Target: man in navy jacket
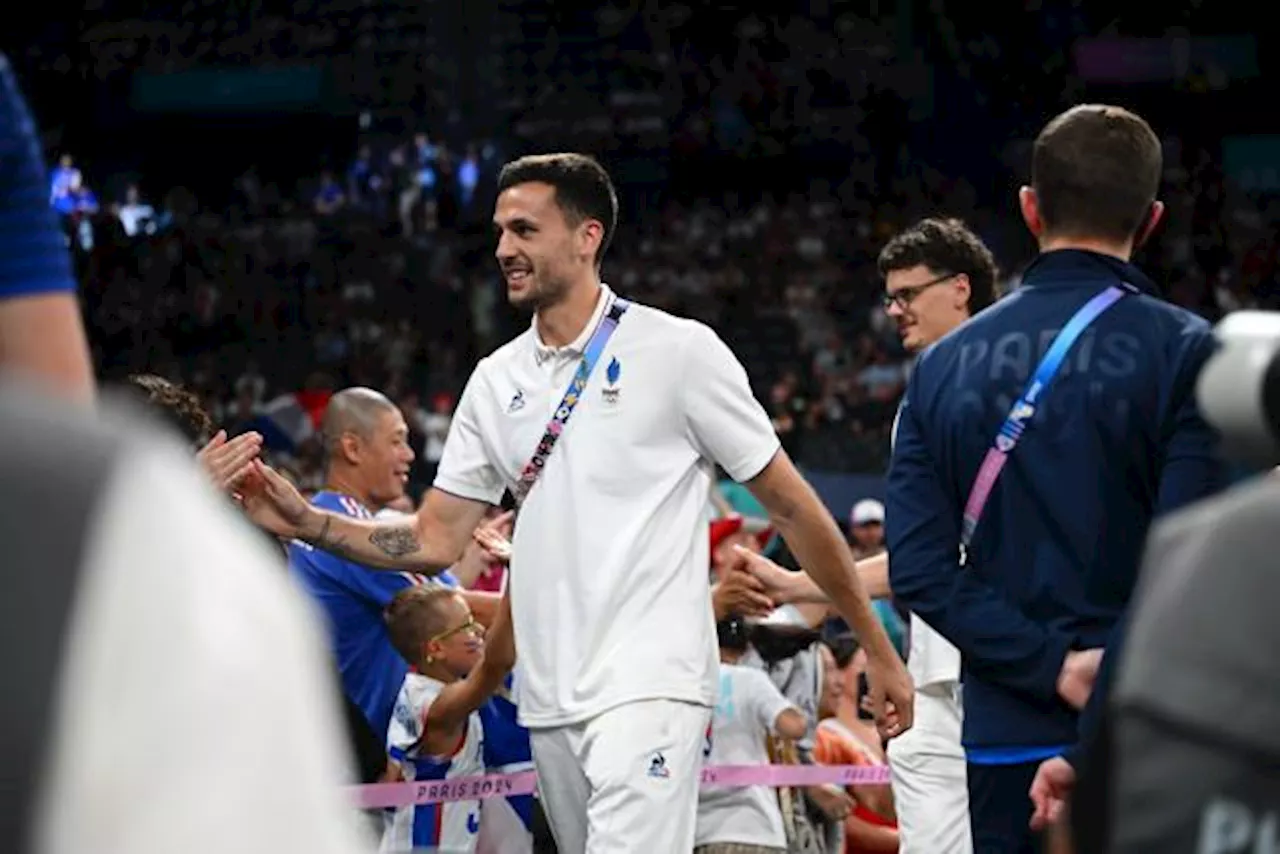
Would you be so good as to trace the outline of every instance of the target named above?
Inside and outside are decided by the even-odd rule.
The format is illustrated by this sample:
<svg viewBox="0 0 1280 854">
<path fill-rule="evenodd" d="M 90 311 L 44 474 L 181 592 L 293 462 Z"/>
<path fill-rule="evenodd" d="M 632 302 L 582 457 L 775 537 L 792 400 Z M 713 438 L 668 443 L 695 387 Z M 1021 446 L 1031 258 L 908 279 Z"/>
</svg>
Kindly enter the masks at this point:
<svg viewBox="0 0 1280 854">
<path fill-rule="evenodd" d="M 1028 793 L 1040 763 L 1059 759 L 1077 743 L 1080 711 L 1089 700 L 1102 656 L 1133 590 L 1146 533 L 1154 516 L 1217 491 L 1226 479 L 1212 432 L 1196 410 L 1194 383 L 1214 344 L 1206 321 L 1159 300 L 1155 285 L 1128 261 L 1164 214 L 1156 196 L 1162 168 L 1160 143 L 1144 120 L 1118 107 L 1087 105 L 1068 110 L 1045 127 L 1034 145 L 1032 186 L 1020 190 L 1021 213 L 1041 249 L 1018 290 L 938 342 L 921 357 L 902 402 L 887 489 L 887 530 L 893 595 L 959 648 L 963 661 L 964 734 L 974 851 L 1008 854 L 1037 851 Z M 1060 329 L 1091 299 L 1114 284 L 1128 293 L 1091 323 L 1070 348 L 994 485 L 961 565 L 961 514 L 985 455 Z"/>
</svg>

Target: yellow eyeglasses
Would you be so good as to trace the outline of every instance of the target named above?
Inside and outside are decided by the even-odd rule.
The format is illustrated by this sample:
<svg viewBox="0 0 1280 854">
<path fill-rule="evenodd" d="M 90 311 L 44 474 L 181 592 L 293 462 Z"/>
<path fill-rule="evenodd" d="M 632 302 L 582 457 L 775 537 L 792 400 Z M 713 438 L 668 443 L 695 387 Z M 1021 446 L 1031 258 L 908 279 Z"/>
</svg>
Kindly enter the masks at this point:
<svg viewBox="0 0 1280 854">
<path fill-rule="evenodd" d="M 484 634 L 484 628 L 480 623 L 475 620 L 474 616 L 470 616 L 465 623 L 440 633 L 434 636 L 428 640 L 427 644 L 442 642 L 460 633 L 467 632 L 479 636 Z"/>
</svg>

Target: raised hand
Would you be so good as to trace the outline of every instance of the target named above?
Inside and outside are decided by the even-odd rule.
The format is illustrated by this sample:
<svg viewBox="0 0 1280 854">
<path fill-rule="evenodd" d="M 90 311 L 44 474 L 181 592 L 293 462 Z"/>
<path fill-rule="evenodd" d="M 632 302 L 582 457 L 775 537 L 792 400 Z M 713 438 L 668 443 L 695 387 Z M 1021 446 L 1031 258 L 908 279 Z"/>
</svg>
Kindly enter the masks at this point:
<svg viewBox="0 0 1280 854">
<path fill-rule="evenodd" d="M 741 559 L 743 568 L 760 583 L 760 591 L 774 603 L 785 604 L 799 600 L 797 595 L 799 583 L 803 581 L 803 573 L 793 572 L 785 569 L 763 555 L 741 546 L 734 546 L 734 552 Z"/>
<path fill-rule="evenodd" d="M 257 458 L 261 450 L 263 440 L 261 435 L 255 432 L 247 432 L 228 441 L 226 430 L 220 430 L 197 454 L 197 458 L 216 488 L 222 491 L 232 490 L 251 470 L 253 460 Z"/>
<path fill-rule="evenodd" d="M 510 538 L 513 529 L 514 511 L 507 511 L 479 525 L 472 535 L 473 541 L 479 546 L 490 561 L 505 565 L 509 564 L 512 552 Z"/>
</svg>

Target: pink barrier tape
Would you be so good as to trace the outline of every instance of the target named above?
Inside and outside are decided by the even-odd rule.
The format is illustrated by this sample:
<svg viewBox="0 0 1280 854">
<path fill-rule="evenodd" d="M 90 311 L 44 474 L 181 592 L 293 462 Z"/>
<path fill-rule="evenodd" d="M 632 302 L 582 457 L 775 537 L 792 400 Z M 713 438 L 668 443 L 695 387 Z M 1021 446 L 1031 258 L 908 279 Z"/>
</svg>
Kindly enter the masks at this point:
<svg viewBox="0 0 1280 854">
<path fill-rule="evenodd" d="M 468 777 L 451 780 L 375 784 L 350 787 L 351 797 L 358 808 L 371 809 L 532 794 L 536 789 L 536 771 L 524 771 L 510 774 L 496 774 Z M 832 784 L 845 785 L 873 785 L 890 783 L 890 775 L 888 766 L 771 765 L 753 766 L 720 765 L 703 768 L 702 785 L 710 787 L 739 787 L 759 785 L 778 787 Z"/>
<path fill-rule="evenodd" d="M 373 784 L 351 787 L 356 805 L 363 809 L 370 809 L 466 800 L 480 800 L 489 798 L 531 794 L 536 788 L 536 771 L 524 771 L 511 774 L 496 774 L 459 778 L 451 780 Z"/>
</svg>

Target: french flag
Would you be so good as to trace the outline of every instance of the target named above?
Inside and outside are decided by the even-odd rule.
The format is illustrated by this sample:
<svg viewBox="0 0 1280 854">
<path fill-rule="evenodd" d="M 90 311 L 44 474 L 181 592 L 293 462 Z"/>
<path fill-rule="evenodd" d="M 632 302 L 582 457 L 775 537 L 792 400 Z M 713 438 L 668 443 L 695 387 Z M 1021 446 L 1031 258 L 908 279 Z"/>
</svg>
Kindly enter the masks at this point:
<svg viewBox="0 0 1280 854">
<path fill-rule="evenodd" d="M 261 433 L 265 448 L 273 451 L 294 452 L 298 446 L 317 433 L 331 393 L 327 391 L 301 391 L 296 393 L 284 394 L 266 403 L 255 418 L 245 428 Z"/>
</svg>

